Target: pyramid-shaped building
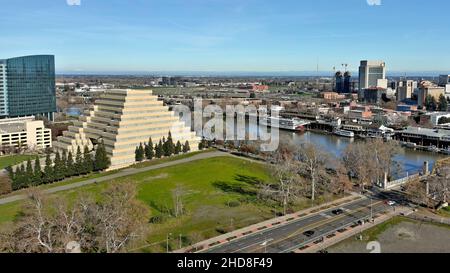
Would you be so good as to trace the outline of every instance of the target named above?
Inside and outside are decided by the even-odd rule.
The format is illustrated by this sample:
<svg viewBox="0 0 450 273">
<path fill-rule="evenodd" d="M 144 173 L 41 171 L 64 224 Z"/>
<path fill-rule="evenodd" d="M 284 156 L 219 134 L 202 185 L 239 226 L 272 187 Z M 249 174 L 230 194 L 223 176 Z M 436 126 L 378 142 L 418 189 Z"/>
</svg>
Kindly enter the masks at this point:
<svg viewBox="0 0 450 273">
<path fill-rule="evenodd" d="M 109 90 L 96 101 L 93 107 L 80 117 L 78 121 L 59 137 L 57 142 L 53 145 L 55 149 L 69 151 L 75 154 L 79 146 L 83 152 L 85 145 L 90 149 L 94 149 L 94 144 L 103 141 L 107 152 L 111 160 L 111 169 L 116 169 L 135 164 L 135 149 L 141 143 L 147 143 L 150 137 L 155 145 L 161 139 L 168 136 L 170 130 L 175 144 L 178 140 L 183 144 L 189 140 L 191 151 L 197 150 L 200 139 L 166 106 L 149 90 Z"/>
</svg>

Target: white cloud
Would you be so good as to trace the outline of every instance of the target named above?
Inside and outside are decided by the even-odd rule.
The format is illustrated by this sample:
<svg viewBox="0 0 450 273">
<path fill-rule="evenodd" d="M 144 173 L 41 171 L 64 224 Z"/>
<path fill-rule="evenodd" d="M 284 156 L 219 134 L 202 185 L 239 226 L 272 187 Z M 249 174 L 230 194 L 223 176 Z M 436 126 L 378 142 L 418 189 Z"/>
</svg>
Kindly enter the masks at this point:
<svg viewBox="0 0 450 273">
<path fill-rule="evenodd" d="M 67 4 L 70 6 L 80 6 L 81 4 L 81 0 L 66 0 Z"/>
<path fill-rule="evenodd" d="M 382 0 L 366 0 L 368 5 L 373 6 L 381 6 L 382 2 Z"/>
</svg>

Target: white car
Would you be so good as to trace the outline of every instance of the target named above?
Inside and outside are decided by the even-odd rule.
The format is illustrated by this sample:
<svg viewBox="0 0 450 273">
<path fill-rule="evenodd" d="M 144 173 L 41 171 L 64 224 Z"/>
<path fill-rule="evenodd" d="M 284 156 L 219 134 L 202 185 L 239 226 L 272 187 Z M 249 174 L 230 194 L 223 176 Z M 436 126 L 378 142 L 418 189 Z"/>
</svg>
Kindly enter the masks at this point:
<svg viewBox="0 0 450 273">
<path fill-rule="evenodd" d="M 390 206 L 392 206 L 396 205 L 396 202 L 395 201 L 389 201 L 386 203 Z"/>
</svg>

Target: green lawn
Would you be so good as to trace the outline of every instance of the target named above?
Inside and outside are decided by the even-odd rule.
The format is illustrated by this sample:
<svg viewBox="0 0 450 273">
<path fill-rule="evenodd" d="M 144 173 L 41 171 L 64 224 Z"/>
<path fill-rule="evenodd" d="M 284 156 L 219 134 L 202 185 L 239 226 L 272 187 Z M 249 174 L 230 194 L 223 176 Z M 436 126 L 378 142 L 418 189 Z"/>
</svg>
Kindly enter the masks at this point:
<svg viewBox="0 0 450 273">
<path fill-rule="evenodd" d="M 270 178 L 265 165 L 231 157 L 217 157 L 152 171 L 117 179 L 116 182 L 123 182 L 128 181 L 136 183 L 139 191 L 138 198 L 149 206 L 153 216 L 149 221 L 159 218 L 165 219 L 160 223 L 150 223 L 150 234 L 146 242 L 154 245 L 139 249 L 139 251 L 164 251 L 165 246 L 164 242 L 168 233 L 172 233 L 177 238 L 181 233 L 184 246 L 219 234 L 233 229 L 242 227 L 265 220 L 273 216 L 272 208 L 255 201 L 253 182 L 258 181 L 268 181 Z M 171 217 L 166 211 L 173 209 L 173 191 L 177 186 L 182 187 L 185 193 L 183 200 L 186 211 L 185 215 L 179 218 Z M 0 206 L 0 225 L 9 224 L 20 211 L 21 201 L 11 204 Z M 98 194 L 106 187 L 108 183 L 101 183 L 59 193 L 70 200 L 82 191 Z M 174 238 L 171 242 L 171 246 L 175 248 L 179 242 Z M 235 201 L 238 205 L 234 207 L 227 206 L 230 201 Z M 238 193 L 239 189 L 245 190 Z"/>
<path fill-rule="evenodd" d="M 37 156 L 33 155 L 12 155 L 8 156 L 1 156 L 0 159 L 0 170 L 3 169 L 4 169 L 9 166 L 13 166 L 25 161 L 26 161 L 29 159 L 33 159 Z"/>
<path fill-rule="evenodd" d="M 84 181 L 89 179 L 100 178 L 109 175 L 116 174 L 122 170 L 115 170 L 111 171 L 98 173 L 93 173 L 86 175 L 75 177 L 69 178 L 62 181 L 44 185 L 39 186 L 40 189 L 47 189 L 66 185 Z M 213 150 L 209 149 L 207 150 L 194 152 L 171 157 L 167 158 L 155 159 L 150 161 L 146 161 L 141 163 L 138 163 L 128 168 L 142 168 L 156 165 L 182 159 L 188 158 L 199 154 L 209 152 Z M 6 197 L 26 193 L 26 188 L 21 190 L 17 191 L 4 195 L 0 195 L 0 197 Z"/>
</svg>

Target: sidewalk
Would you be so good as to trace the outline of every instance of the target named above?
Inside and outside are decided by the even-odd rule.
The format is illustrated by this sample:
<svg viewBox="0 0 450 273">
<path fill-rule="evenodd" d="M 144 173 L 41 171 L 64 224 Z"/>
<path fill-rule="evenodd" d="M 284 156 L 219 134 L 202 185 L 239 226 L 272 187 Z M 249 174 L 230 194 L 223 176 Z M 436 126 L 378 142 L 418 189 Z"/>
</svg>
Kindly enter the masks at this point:
<svg viewBox="0 0 450 273">
<path fill-rule="evenodd" d="M 311 214 L 315 214 L 327 209 L 344 204 L 345 203 L 349 203 L 360 199 L 365 197 L 355 193 L 351 193 L 349 196 L 330 202 L 323 204 L 319 206 L 303 210 L 295 213 L 280 217 L 272 219 L 259 223 L 218 236 L 198 243 L 191 246 L 174 251 L 174 253 L 186 253 L 199 252 L 204 251 L 208 249 L 231 241 L 246 236 L 265 230 L 275 227 L 278 227 L 283 224 L 302 218 Z"/>
</svg>

